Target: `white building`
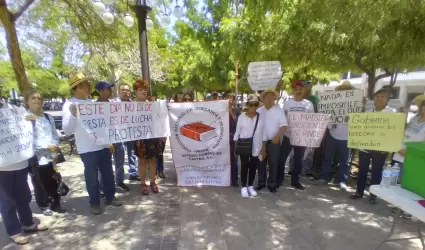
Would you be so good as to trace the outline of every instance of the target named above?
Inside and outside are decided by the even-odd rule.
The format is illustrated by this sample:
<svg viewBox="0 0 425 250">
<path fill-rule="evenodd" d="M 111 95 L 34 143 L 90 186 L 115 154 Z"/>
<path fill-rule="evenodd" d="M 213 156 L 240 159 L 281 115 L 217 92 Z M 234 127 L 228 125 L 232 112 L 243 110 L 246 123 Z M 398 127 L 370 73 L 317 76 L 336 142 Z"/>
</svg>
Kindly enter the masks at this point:
<svg viewBox="0 0 425 250">
<path fill-rule="evenodd" d="M 394 86 L 395 94 L 394 98 L 400 100 L 400 103 L 404 104 L 406 100 L 410 102 L 417 95 L 425 93 L 425 68 L 420 68 L 412 72 L 406 73 L 398 73 L 397 80 Z M 313 87 L 313 93 L 333 91 L 336 86 L 340 85 L 343 81 L 348 80 L 350 81 L 352 85 L 359 89 L 364 89 L 364 95 L 367 96 L 368 87 L 366 74 L 359 75 L 348 72 L 341 77 L 343 78 L 339 81 L 333 81 L 326 85 L 321 85 L 319 84 Z M 379 89 L 383 86 L 390 84 L 390 77 L 380 79 L 375 86 L 375 90 Z"/>
</svg>

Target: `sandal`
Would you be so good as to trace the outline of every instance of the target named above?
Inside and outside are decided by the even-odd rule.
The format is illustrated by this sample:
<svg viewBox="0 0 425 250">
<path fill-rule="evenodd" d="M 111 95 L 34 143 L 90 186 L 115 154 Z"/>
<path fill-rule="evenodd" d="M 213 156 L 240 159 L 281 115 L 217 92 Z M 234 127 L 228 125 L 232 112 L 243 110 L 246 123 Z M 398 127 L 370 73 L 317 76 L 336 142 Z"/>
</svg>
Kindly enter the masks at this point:
<svg viewBox="0 0 425 250">
<path fill-rule="evenodd" d="M 159 192 L 158 185 L 157 187 L 156 183 L 153 183 L 150 185 L 152 190 L 154 193 L 158 193 Z"/>
<path fill-rule="evenodd" d="M 141 193 L 144 195 L 149 195 L 149 191 L 147 185 L 145 184 L 141 184 Z"/>
<path fill-rule="evenodd" d="M 24 245 L 29 243 L 28 238 L 21 234 L 16 234 L 18 235 L 10 236 L 10 237 L 13 242 L 18 245 Z"/>
<path fill-rule="evenodd" d="M 48 227 L 40 225 L 41 224 L 34 224 L 31 226 L 23 226 L 22 228 L 24 233 L 32 233 L 37 232 L 44 231 L 48 230 Z"/>
</svg>

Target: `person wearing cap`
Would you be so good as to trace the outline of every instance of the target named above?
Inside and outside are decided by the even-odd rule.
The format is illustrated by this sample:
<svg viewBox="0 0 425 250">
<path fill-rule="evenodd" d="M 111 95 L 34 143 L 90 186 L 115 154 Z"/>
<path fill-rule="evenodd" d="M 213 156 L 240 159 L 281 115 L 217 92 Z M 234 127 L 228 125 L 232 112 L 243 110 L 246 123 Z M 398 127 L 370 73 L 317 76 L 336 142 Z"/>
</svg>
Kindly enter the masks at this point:
<svg viewBox="0 0 425 250">
<path fill-rule="evenodd" d="M 7 234 L 14 243 L 20 245 L 28 244 L 29 240 L 24 234 L 48 230 L 48 227 L 34 223 L 32 212 L 30 206 L 32 195 L 27 181 L 29 169 L 28 166 L 29 162 L 27 158 L 25 160 L 9 164 L 0 164 L 0 214 Z M 5 109 L 16 108 L 16 106 L 4 102 L 0 105 L 0 109 Z"/>
<path fill-rule="evenodd" d="M 140 181 L 137 170 L 136 165 L 136 160 L 137 158 L 135 154 L 134 147 L 134 141 L 128 141 L 124 143 L 124 144 L 127 155 L 129 169 L 128 170 L 128 180 L 131 181 Z M 119 93 L 120 97 L 116 100 L 119 102 L 131 102 L 131 96 L 130 85 L 124 82 L 119 84 Z"/>
<path fill-rule="evenodd" d="M 241 192 L 241 196 L 245 198 L 250 196 L 254 197 L 258 195 L 253 186 L 256 174 L 256 169 L 259 162 L 259 157 L 261 153 L 264 157 L 263 138 L 262 134 L 263 130 L 263 119 L 256 111 L 259 104 L 259 98 L 254 94 L 249 95 L 246 103 L 247 111 L 239 116 L 235 132 L 232 140 L 236 143 L 240 139 L 248 139 L 252 138 L 252 153 L 244 155 L 243 154 L 239 155 L 241 162 L 241 181 L 242 187 Z"/>
<path fill-rule="evenodd" d="M 339 178 L 338 180 L 340 189 L 346 192 L 347 188 L 346 183 L 348 179 L 349 163 L 351 150 L 348 146 L 348 128 L 347 124 L 330 124 L 328 127 L 328 132 L 324 140 L 324 149 L 323 166 L 321 174 L 319 181 L 323 182 L 326 185 L 329 181 L 329 174 L 331 167 L 334 163 L 336 164 L 335 158 L 336 154 L 338 156 L 339 172 Z M 335 88 L 335 91 L 344 91 L 353 90 L 356 88 L 348 81 L 344 81 L 341 85 Z"/>
<path fill-rule="evenodd" d="M 235 98 L 234 94 L 230 91 L 226 91 L 223 95 L 223 99 L 224 99 L 228 100 L 229 118 L 229 140 L 230 144 L 231 164 L 231 185 L 234 187 L 238 187 L 238 163 L 237 158 L 234 151 L 235 147 L 234 141 L 233 140 L 236 129 L 238 118 L 240 114 L 240 111 L 234 107 Z"/>
<path fill-rule="evenodd" d="M 261 93 L 261 99 L 264 103 L 264 106 L 256 110 L 258 113 L 263 116 L 264 122 L 263 131 L 263 151 L 266 158 L 263 163 L 258 165 L 258 185 L 255 189 L 260 190 L 266 187 L 266 178 L 269 191 L 273 193 L 277 192 L 277 180 L 279 164 L 280 146 L 280 139 L 286 131 L 288 124 L 286 117 L 282 109 L 275 105 L 275 101 L 279 98 L 279 94 L 274 89 L 268 89 Z M 269 174 L 268 179 L 266 168 L 267 163 L 269 166 Z"/>
<path fill-rule="evenodd" d="M 128 186 L 124 184 L 124 166 L 125 158 L 124 145 L 121 141 L 120 143 L 116 143 L 110 146 L 111 151 L 113 155 L 115 168 L 115 180 L 116 186 L 125 191 L 129 192 L 130 190 Z M 97 102 L 109 102 L 112 95 L 112 89 L 115 84 L 104 81 L 99 81 L 95 86 L 95 88 L 99 94 L 99 99 L 98 97 Z M 100 190 L 103 190 L 103 180 L 101 174 L 99 170 L 99 182 Z"/>
<path fill-rule="evenodd" d="M 382 177 L 382 173 L 387 157 L 388 159 L 389 152 L 386 152 L 370 150 L 367 151 L 360 148 L 359 153 L 359 168 L 357 182 L 357 186 L 356 193 L 350 196 L 353 199 L 359 199 L 363 197 L 366 186 L 367 178 L 369 170 L 370 162 L 372 162 L 372 174 L 371 185 L 377 185 L 381 183 Z M 365 110 L 365 112 L 396 112 L 395 109 L 388 106 L 387 105 L 390 95 L 388 88 L 382 88 L 375 92 L 373 97 L 374 103 L 374 107 Z M 376 204 L 376 195 L 371 194 L 368 201 L 372 204 Z"/>
<path fill-rule="evenodd" d="M 301 146 L 295 146 L 291 145 L 290 136 L 287 132 L 283 137 L 282 144 L 280 149 L 279 170 L 278 169 L 277 187 L 280 187 L 283 183 L 284 178 L 285 174 L 285 167 L 286 161 L 293 148 L 294 152 L 294 166 L 293 171 L 291 177 L 291 186 L 297 189 L 303 190 L 304 189 L 303 185 L 299 182 L 299 178 L 303 165 L 304 154 L 306 148 Z M 303 98 L 303 92 L 304 88 L 303 81 L 298 80 L 291 82 L 292 92 L 293 98 L 287 100 L 285 103 L 283 108 L 286 115 L 291 112 L 314 113 L 314 109 L 313 105 L 310 101 Z"/>
<path fill-rule="evenodd" d="M 401 177 L 404 164 L 404 158 L 406 154 L 406 149 L 405 142 L 425 142 L 425 95 L 419 95 L 414 98 L 413 103 L 415 105 L 418 107 L 418 113 L 408 122 L 406 126 L 402 143 L 400 150 L 394 154 L 393 159 L 394 163 L 399 163 L 400 171 L 401 169 L 400 175 L 400 179 Z"/>
<path fill-rule="evenodd" d="M 111 151 L 108 145 L 98 145 L 96 142 L 96 137 L 88 132 L 85 127 L 82 120 L 77 118 L 77 108 L 76 104 L 92 102 L 89 98 L 91 87 L 89 81 L 82 73 L 75 73 L 69 79 L 69 87 L 73 96 L 64 103 L 62 113 L 63 113 L 62 126 L 63 130 L 66 135 L 75 135 L 75 141 L 78 152 L 84 165 L 84 173 L 87 191 L 89 195 L 90 209 L 91 213 L 95 215 L 101 214 L 102 210 L 100 206 L 100 192 L 98 178 L 98 171 L 100 171 L 103 179 L 103 188 L 106 200 L 104 205 L 121 206 L 122 202 L 115 198 L 115 186 L 112 167 Z"/>
</svg>

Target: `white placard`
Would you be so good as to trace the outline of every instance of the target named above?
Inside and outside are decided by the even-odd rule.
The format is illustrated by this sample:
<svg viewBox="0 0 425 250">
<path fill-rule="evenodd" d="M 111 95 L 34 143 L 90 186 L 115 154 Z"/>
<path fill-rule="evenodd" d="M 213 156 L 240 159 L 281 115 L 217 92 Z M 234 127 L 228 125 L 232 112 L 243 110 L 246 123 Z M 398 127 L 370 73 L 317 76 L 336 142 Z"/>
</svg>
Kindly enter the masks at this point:
<svg viewBox="0 0 425 250">
<path fill-rule="evenodd" d="M 316 148 L 320 147 L 323 137 L 326 131 L 328 125 L 330 121 L 331 115 L 327 114 L 312 113 L 296 112 L 289 112 L 287 117 L 288 119 L 288 129 L 290 137 L 291 145 L 307 147 Z"/>
<path fill-rule="evenodd" d="M 8 165 L 26 160 L 33 156 L 33 130 L 31 122 L 25 120 L 26 110 L 22 107 L 16 107 L 18 108 L 4 109 L 0 109 L 0 166 Z"/>
<path fill-rule="evenodd" d="M 340 91 L 326 92 L 322 92 L 318 94 L 318 103 L 317 105 L 319 113 L 332 114 L 331 123 L 336 124 L 348 124 L 348 114 L 361 112 L 363 105 L 363 95 L 362 90 L 358 89 L 356 90 Z"/>
<path fill-rule="evenodd" d="M 90 135 L 96 138 L 96 144 L 101 145 L 144 139 L 168 137 L 170 133 L 169 129 L 168 112 L 165 102 L 91 102 L 89 103 L 77 103 L 78 114 L 78 118 L 81 119 L 86 129 Z"/>
<path fill-rule="evenodd" d="M 200 102 L 184 103 L 169 103 L 169 114 L 171 134 L 170 139 L 174 164 L 176 169 L 178 186 L 197 186 L 201 185 L 212 186 L 230 186 L 230 157 L 229 134 L 229 124 L 228 101 L 223 101 Z"/>
<path fill-rule="evenodd" d="M 282 73 L 281 65 L 279 61 L 264 61 L 260 62 L 253 62 L 249 63 L 248 68 L 248 81 L 251 88 L 254 91 L 270 89 L 275 89 L 276 86 L 281 79 Z"/>
</svg>

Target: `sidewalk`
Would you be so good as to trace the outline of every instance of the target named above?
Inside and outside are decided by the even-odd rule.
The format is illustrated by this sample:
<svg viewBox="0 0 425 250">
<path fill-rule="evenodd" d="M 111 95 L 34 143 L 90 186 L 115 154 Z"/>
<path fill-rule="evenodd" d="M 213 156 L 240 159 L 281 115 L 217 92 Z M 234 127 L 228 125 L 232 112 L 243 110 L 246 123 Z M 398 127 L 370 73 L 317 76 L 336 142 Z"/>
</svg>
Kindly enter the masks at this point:
<svg viewBox="0 0 425 250">
<path fill-rule="evenodd" d="M 159 184 L 160 193 L 146 197 L 141 197 L 138 182 L 130 183 L 131 192 L 116 195 L 125 202 L 125 206 L 117 208 L 108 207 L 103 215 L 95 216 L 90 214 L 83 176 L 83 168 L 79 157 L 72 157 L 60 167 L 64 180 L 71 187 L 71 193 L 64 200 L 64 205 L 68 210 L 67 214 L 48 217 L 43 216 L 33 202 L 32 207 L 36 217 L 49 226 L 51 230 L 31 236 L 29 245 L 22 247 L 16 246 L 10 242 L 0 222 L 0 249 L 76 249 L 81 250 L 94 249 L 105 250 L 110 249 L 191 250 L 206 249 L 229 250 L 258 250 L 273 249 L 296 250 L 374 250 L 388 233 L 392 222 L 390 208 L 383 202 L 371 206 L 366 199 L 353 201 L 348 198 L 349 194 L 342 192 L 335 188 L 314 186 L 312 181 L 303 180 L 307 191 L 296 191 L 289 187 L 286 179 L 284 187 L 279 189 L 277 194 L 272 194 L 267 191 L 260 192 L 257 198 L 242 199 L 238 188 L 179 188 L 175 186 L 176 178 L 172 166 L 170 150 L 167 146 L 165 159 L 167 179 Z M 421 249 L 419 240 L 392 243 L 382 246 L 381 250 Z"/>
</svg>

